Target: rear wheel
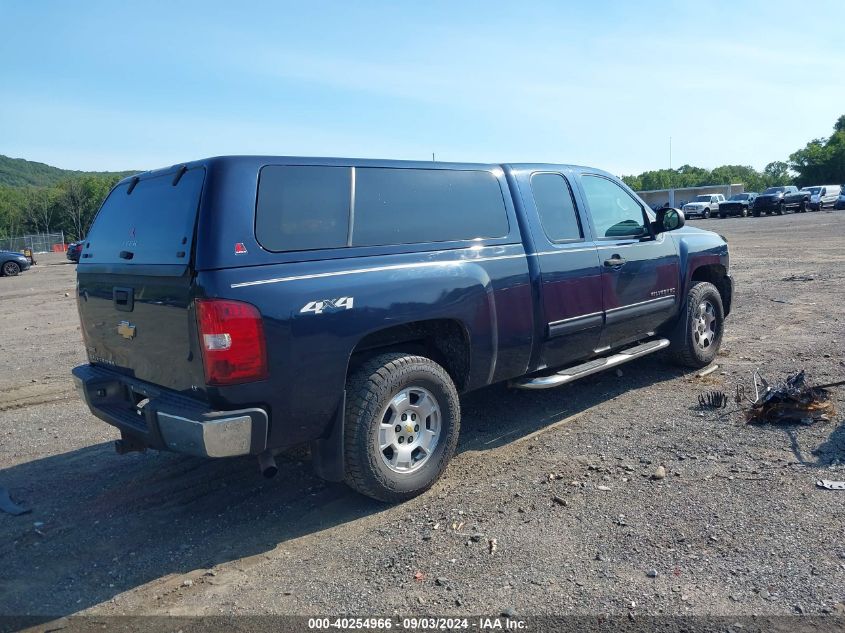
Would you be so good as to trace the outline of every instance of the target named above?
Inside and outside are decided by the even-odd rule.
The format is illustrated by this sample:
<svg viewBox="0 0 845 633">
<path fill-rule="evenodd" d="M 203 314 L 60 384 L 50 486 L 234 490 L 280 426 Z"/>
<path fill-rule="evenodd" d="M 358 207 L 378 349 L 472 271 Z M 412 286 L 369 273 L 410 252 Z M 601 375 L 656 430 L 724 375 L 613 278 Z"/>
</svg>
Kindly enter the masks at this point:
<svg viewBox="0 0 845 633">
<path fill-rule="evenodd" d="M 783 202 L 780 202 L 777 209 L 777 214 L 779 215 L 783 215 L 787 211 Z"/>
<path fill-rule="evenodd" d="M 3 264 L 2 271 L 4 276 L 17 276 L 21 271 L 20 266 L 15 262 L 10 261 Z"/>
<path fill-rule="evenodd" d="M 724 317 L 724 310 L 720 294 L 714 285 L 708 282 L 695 282 L 688 292 L 686 310 L 679 318 L 670 336 L 670 353 L 675 362 L 688 367 L 699 368 L 710 364 L 716 357 L 722 340 Z"/>
<path fill-rule="evenodd" d="M 710 217 L 710 213 L 711 213 L 709 208 L 707 208 L 703 211 L 702 216 L 705 219 L 709 219 Z"/>
<path fill-rule="evenodd" d="M 347 402 L 344 432 L 344 452 L 347 484 L 358 492 L 385 502 L 404 501 L 422 493 L 435 483 L 445 469 L 455 450 L 460 426 L 460 405 L 455 385 L 444 368 L 428 358 L 400 353 L 381 354 L 366 362 L 352 374 L 347 384 Z"/>
<path fill-rule="evenodd" d="M 801 213 L 805 213 L 806 211 L 806 202 L 804 201 L 802 201 L 799 206 L 798 212 Z"/>
</svg>

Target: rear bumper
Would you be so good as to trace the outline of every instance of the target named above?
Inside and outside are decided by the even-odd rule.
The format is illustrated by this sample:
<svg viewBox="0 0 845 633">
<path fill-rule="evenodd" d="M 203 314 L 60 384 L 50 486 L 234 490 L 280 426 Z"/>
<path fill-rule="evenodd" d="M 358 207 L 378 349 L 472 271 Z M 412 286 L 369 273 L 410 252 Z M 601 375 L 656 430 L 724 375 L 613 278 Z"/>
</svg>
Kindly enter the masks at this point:
<svg viewBox="0 0 845 633">
<path fill-rule="evenodd" d="M 126 376 L 102 367 L 88 364 L 75 367 L 72 372 L 77 391 L 94 415 L 151 448 L 205 457 L 222 457 L 261 453 L 267 448 L 268 415 L 262 408 L 255 408 L 227 411 L 214 411 L 198 401 L 155 385 Z"/>
</svg>

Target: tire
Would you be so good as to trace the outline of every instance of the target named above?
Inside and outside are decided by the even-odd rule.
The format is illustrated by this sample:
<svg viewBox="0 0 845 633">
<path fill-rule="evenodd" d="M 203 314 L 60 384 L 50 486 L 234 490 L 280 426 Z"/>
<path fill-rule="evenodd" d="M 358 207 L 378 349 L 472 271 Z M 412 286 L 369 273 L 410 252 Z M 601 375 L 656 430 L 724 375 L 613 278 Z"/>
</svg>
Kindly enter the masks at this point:
<svg viewBox="0 0 845 633">
<path fill-rule="evenodd" d="M 709 219 L 710 217 L 710 210 L 711 209 L 707 208 L 703 211 L 702 216 L 702 218 L 705 219 Z"/>
<path fill-rule="evenodd" d="M 785 205 L 782 201 L 778 206 L 777 210 L 777 214 L 780 215 L 784 215 L 786 211 Z"/>
<path fill-rule="evenodd" d="M 351 375 L 347 383 L 347 401 L 344 431 L 344 454 L 347 484 L 361 494 L 389 503 L 401 502 L 417 496 L 432 486 L 445 470 L 456 448 L 460 426 L 460 403 L 454 383 L 444 368 L 428 358 L 400 353 L 387 353 L 375 357 L 366 362 Z M 438 429 L 435 440 L 421 429 L 422 423 Z M 418 445 L 410 451 L 402 450 L 412 442 Z M 431 448 L 426 457 L 423 447 L 427 442 Z M 381 444 L 391 442 L 381 450 Z M 390 425 L 382 424 L 389 419 Z"/>
<path fill-rule="evenodd" d="M 20 274 L 21 270 L 20 265 L 13 261 L 8 261 L 3 264 L 2 269 L 2 276 L 16 276 Z"/>
<path fill-rule="evenodd" d="M 798 211 L 800 213 L 806 213 L 807 209 L 806 207 L 806 203 L 803 201 L 802 201 L 799 206 Z"/>
<path fill-rule="evenodd" d="M 749 214 L 748 209 L 745 207 L 743 207 L 740 213 L 740 216 L 743 217 L 747 217 Z"/>
<path fill-rule="evenodd" d="M 669 354 L 675 363 L 692 368 L 701 368 L 711 363 L 717 355 L 723 335 L 724 311 L 720 294 L 714 285 L 708 282 L 694 282 L 687 295 L 686 308 L 678 320 L 670 336 Z M 706 345 L 702 344 L 705 340 L 709 341 Z M 712 322 L 707 319 L 712 316 Z M 703 318 L 708 323 L 703 323 Z"/>
</svg>

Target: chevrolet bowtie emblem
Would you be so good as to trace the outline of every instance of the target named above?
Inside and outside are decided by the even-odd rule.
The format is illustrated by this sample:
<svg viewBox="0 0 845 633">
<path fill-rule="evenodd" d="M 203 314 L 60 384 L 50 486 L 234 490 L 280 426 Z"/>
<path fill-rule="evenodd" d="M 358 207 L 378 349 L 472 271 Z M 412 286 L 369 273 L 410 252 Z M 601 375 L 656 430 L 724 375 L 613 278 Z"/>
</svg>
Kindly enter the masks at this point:
<svg viewBox="0 0 845 633">
<path fill-rule="evenodd" d="M 118 325 L 117 329 L 117 333 L 126 339 L 133 339 L 136 334 L 136 327 L 127 321 L 121 321 Z"/>
</svg>

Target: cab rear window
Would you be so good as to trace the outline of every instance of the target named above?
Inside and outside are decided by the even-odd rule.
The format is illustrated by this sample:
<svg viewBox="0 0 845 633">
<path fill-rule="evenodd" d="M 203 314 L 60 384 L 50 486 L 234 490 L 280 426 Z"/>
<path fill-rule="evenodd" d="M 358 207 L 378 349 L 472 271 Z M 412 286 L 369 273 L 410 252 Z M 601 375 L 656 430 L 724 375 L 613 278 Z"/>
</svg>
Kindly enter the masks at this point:
<svg viewBox="0 0 845 633">
<path fill-rule="evenodd" d="M 478 170 L 305 166 L 266 166 L 261 170 L 256 211 L 256 237 L 263 247 L 272 251 L 289 251 L 358 246 L 373 246 L 458 241 L 503 237 L 510 232 L 503 195 L 497 178 L 490 171 Z"/>
<path fill-rule="evenodd" d="M 186 170 L 179 178 L 173 172 L 137 180 L 130 180 L 115 187 L 104 202 L 89 232 L 83 248 L 81 263 L 114 264 L 187 264 L 190 260 L 193 237 L 205 172 L 202 167 Z"/>
</svg>

